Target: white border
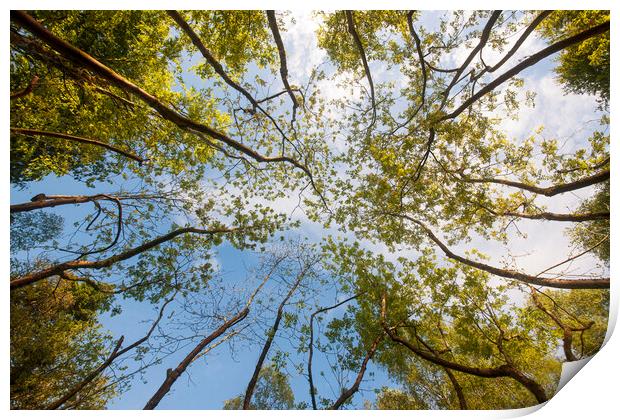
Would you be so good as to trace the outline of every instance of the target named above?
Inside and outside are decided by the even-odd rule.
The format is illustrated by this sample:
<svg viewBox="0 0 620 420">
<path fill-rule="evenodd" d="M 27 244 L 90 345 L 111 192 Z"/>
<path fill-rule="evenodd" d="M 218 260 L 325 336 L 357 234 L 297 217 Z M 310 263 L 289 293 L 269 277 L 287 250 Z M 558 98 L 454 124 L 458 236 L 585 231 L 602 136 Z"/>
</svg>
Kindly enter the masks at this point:
<svg viewBox="0 0 620 420">
<path fill-rule="evenodd" d="M 586 367 L 543 407 L 509 411 L 455 412 L 379 412 L 351 411 L 334 413 L 324 412 L 255 412 L 250 414 L 241 412 L 226 412 L 226 418 L 258 417 L 283 418 L 293 415 L 300 418 L 332 417 L 345 418 L 373 417 L 408 418 L 415 416 L 438 418 L 478 419 L 483 418 L 509 418 L 529 414 L 532 419 L 562 418 L 571 419 L 610 418 L 610 414 L 618 410 L 618 392 L 620 344 L 617 335 L 609 339 L 616 322 L 618 307 L 618 294 L 613 280 L 609 327 L 606 346 L 588 363 Z M 616 17 L 616 3 L 611 1 L 591 0 L 587 2 L 550 0 L 544 2 L 528 0 L 518 1 L 460 1 L 435 0 L 431 2 L 395 1 L 327 1 L 302 2 L 294 5 L 289 1 L 277 0 L 262 0 L 256 3 L 245 0 L 229 0 L 214 2 L 181 0 L 173 2 L 176 9 L 191 9 L 218 8 L 235 9 L 254 8 L 311 10 L 316 9 L 406 9 L 414 7 L 424 10 L 459 9 L 494 9 L 500 7 L 504 9 L 612 9 L 612 22 Z M 1 170 L 4 178 L 5 202 L 1 210 L 3 221 L 2 227 L 4 234 L 0 247 L 5 275 L 8 279 L 8 201 L 10 192 L 9 183 L 8 109 L 9 95 L 8 49 L 9 44 L 7 27 L 1 32 L 2 42 L 2 56 L 6 61 L 2 75 L 2 89 L 5 109 L 2 115 L 4 138 Z M 152 0 L 148 2 L 108 0 L 97 4 L 71 0 L 51 0 L 45 1 L 13 1 L 3 9 L 4 21 L 9 22 L 9 9 L 76 9 L 86 7 L 94 9 L 164 9 L 172 6 L 170 1 Z M 130 417 L 168 418 L 174 416 L 204 419 L 204 415 L 222 417 L 225 412 L 184 411 L 159 411 L 151 412 L 129 411 L 73 412 L 38 412 L 12 411 L 8 414 L 15 418 L 29 418 L 43 416 L 51 418 L 70 418 L 74 416 L 96 418 L 113 416 Z M 5 288 L 3 316 L 2 355 L 4 373 L 2 386 L 4 398 L 4 407 L 8 412 L 9 378 L 8 370 L 9 348 L 8 341 L 9 297 Z M 616 154 L 616 144 L 614 111 L 620 103 L 617 99 L 615 89 L 617 84 L 614 69 L 618 69 L 617 43 L 616 30 L 612 27 L 612 91 L 610 108 L 612 112 L 612 155 Z M 612 171 L 612 214 L 618 209 L 617 175 Z M 612 225 L 611 250 L 620 249 L 620 240 L 618 236 L 614 216 L 611 221 Z M 612 257 L 611 277 L 616 278 L 616 259 Z"/>
</svg>

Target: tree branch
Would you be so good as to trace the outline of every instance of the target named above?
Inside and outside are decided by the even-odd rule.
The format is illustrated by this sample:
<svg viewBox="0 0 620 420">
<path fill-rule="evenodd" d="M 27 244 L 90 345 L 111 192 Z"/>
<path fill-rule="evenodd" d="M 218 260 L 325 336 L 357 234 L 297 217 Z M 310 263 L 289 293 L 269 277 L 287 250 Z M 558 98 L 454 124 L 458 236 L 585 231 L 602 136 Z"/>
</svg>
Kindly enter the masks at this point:
<svg viewBox="0 0 620 420">
<path fill-rule="evenodd" d="M 386 212 L 383 214 L 408 220 L 419 226 L 434 243 L 450 258 L 464 264 L 504 278 L 508 278 L 520 281 L 525 283 L 548 287 L 566 289 L 608 289 L 610 285 L 610 278 L 583 278 L 575 279 L 549 278 L 534 276 L 511 270 L 503 269 L 468 259 L 454 253 L 442 242 L 433 233 L 424 223 L 407 215 Z"/>
<path fill-rule="evenodd" d="M 134 200 L 150 199 L 165 198 L 159 195 L 145 195 L 141 194 L 135 195 L 123 195 L 97 194 L 89 196 L 71 195 L 48 195 L 41 193 L 33 197 L 30 202 L 15 204 L 10 206 L 10 213 L 15 213 L 31 211 L 46 208 L 72 204 L 79 204 L 89 202 L 95 202 L 99 200 L 119 201 Z"/>
<path fill-rule="evenodd" d="M 313 410 L 317 410 L 317 406 L 316 402 L 315 391 L 313 381 L 312 367 L 313 351 L 313 321 L 315 316 L 320 313 L 336 308 L 357 298 L 364 293 L 359 293 L 334 305 L 327 307 L 321 308 L 310 315 L 310 334 L 309 341 L 308 364 L 307 368 L 308 374 L 308 378 L 310 389 L 310 393 Z"/>
<path fill-rule="evenodd" d="M 48 405 L 45 409 L 50 410 L 58 409 L 71 398 L 79 392 L 109 366 L 111 365 L 114 360 L 136 347 L 148 340 L 163 316 L 163 313 L 167 305 L 173 300 L 176 295 L 176 292 L 175 295 L 164 303 L 160 309 L 159 314 L 157 318 L 145 336 L 119 351 L 121 345 L 125 336 L 121 336 L 109 357 L 96 369 L 92 372 L 82 381 L 68 391 L 65 395 Z"/>
<path fill-rule="evenodd" d="M 547 47 L 524 60 L 488 84 L 461 104 L 457 109 L 439 119 L 437 122 L 455 118 L 483 96 L 492 91 L 506 81 L 520 73 L 523 70 L 537 63 L 543 59 L 572 45 L 576 44 L 593 37 L 609 31 L 610 26 L 610 22 L 606 21 L 587 30 L 558 42 Z"/>
<path fill-rule="evenodd" d="M 59 275 L 63 272 L 68 270 L 85 269 L 101 269 L 112 265 L 118 262 L 128 259 L 168 241 L 182 234 L 189 233 L 213 235 L 223 233 L 230 233 L 239 230 L 238 228 L 224 228 L 208 230 L 191 227 L 178 229 L 126 251 L 101 260 L 95 261 L 74 260 L 54 265 L 45 269 L 12 279 L 10 282 L 10 289 L 13 290 L 17 288 L 23 287 L 41 280 L 55 275 Z"/>
<path fill-rule="evenodd" d="M 531 296 L 534 303 L 536 307 L 537 307 L 551 319 L 563 332 L 563 348 L 567 361 L 575 361 L 579 359 L 574 355 L 572 348 L 572 342 L 573 330 L 569 326 L 565 324 L 555 315 L 551 311 L 547 310 L 537 297 L 535 289 L 532 288 Z"/>
<path fill-rule="evenodd" d="M 265 359 L 269 351 L 279 327 L 284 310 L 284 307 L 295 291 L 305 276 L 305 275 L 310 267 L 308 266 L 297 276 L 296 280 L 283 300 L 280 304 L 277 310 L 277 314 L 272 327 L 268 334 L 267 339 L 260 354 L 252 376 L 247 386 L 243 403 L 243 409 L 246 410 L 250 409 L 250 404 L 257 381 Z"/>
<path fill-rule="evenodd" d="M 572 182 L 545 187 L 541 187 L 520 182 L 494 178 L 467 178 L 463 177 L 457 178 L 461 181 L 471 183 L 493 183 L 518 188 L 549 197 L 583 188 L 606 181 L 610 178 L 610 171 L 608 169 L 598 173 Z"/>
<path fill-rule="evenodd" d="M 68 59 L 80 65 L 96 74 L 113 85 L 138 97 L 159 113 L 161 117 L 173 123 L 183 130 L 191 129 L 209 136 L 252 158 L 258 162 L 266 163 L 279 162 L 287 162 L 309 174 L 309 170 L 295 159 L 285 156 L 265 156 L 220 132 L 206 125 L 187 118 L 163 103 L 155 97 L 95 59 L 83 51 L 64 41 L 53 34 L 25 12 L 12 10 L 11 15 L 11 20 L 29 31 L 53 49 Z"/>
<path fill-rule="evenodd" d="M 527 213 L 516 212 L 512 211 L 500 212 L 495 211 L 481 204 L 477 203 L 478 207 L 479 206 L 493 215 L 501 217 L 513 217 L 537 220 L 543 220 L 567 222 L 580 222 L 598 220 L 608 220 L 610 217 L 610 212 L 583 213 L 571 214 L 555 213 L 549 212 Z"/>
<path fill-rule="evenodd" d="M 198 343 L 198 344 L 178 365 L 175 369 L 168 369 L 166 373 L 166 377 L 160 387 L 146 404 L 143 410 L 152 410 L 158 405 L 161 400 L 170 390 L 172 386 L 180 376 L 187 368 L 199 353 L 214 340 L 226 332 L 231 327 L 242 321 L 249 314 L 249 306 L 246 307 L 224 323 L 217 329 Z"/>
<path fill-rule="evenodd" d="M 140 163 L 141 165 L 146 160 L 132 153 L 123 150 L 107 143 L 98 140 L 75 136 L 62 133 L 44 131 L 40 130 L 21 128 L 11 127 L 10 131 L 14 133 L 30 136 L 42 136 L 62 139 L 74 141 L 79 143 L 93 145 L 104 148 L 108 150 L 124 156 Z"/>
<path fill-rule="evenodd" d="M 175 369 L 168 369 L 166 373 L 166 377 L 160 387 L 146 404 L 143 410 L 150 410 L 155 408 L 161 400 L 170 390 L 172 386 L 181 375 L 205 348 L 213 341 L 222 335 L 230 328 L 240 322 L 247 317 L 253 299 L 262 288 L 271 276 L 277 266 L 282 260 L 282 258 L 275 263 L 270 272 L 265 277 L 260 285 L 254 290 L 243 309 L 234 316 L 225 322 L 216 330 L 199 342 L 176 367 Z"/>
<path fill-rule="evenodd" d="M 448 367 L 443 367 L 443 369 L 448 377 L 448 378 L 453 386 L 459 402 L 459 408 L 462 410 L 468 410 L 466 399 L 461 386 L 452 371 Z M 425 347 L 437 357 L 442 353 L 433 348 L 420 337 L 414 327 L 414 331 L 416 339 Z M 451 351 L 449 348 L 443 352 Z M 440 326 L 438 321 L 438 327 Z M 443 332 L 442 335 L 443 338 Z"/>
<path fill-rule="evenodd" d="M 215 58 L 200 39 L 196 33 L 176 10 L 167 10 L 168 14 L 191 40 L 194 45 L 201 53 L 217 74 L 230 86 L 242 94 L 252 105 L 255 109 L 259 109 L 272 123 L 284 138 L 290 141 L 272 116 L 264 110 L 248 91 L 229 77 L 222 66 Z"/>
<path fill-rule="evenodd" d="M 391 328 L 387 325 L 386 318 L 387 305 L 385 293 L 382 298 L 381 316 L 381 320 L 384 330 L 393 341 L 406 347 L 416 355 L 425 360 L 439 366 L 475 376 L 486 378 L 490 378 L 509 377 L 519 382 L 534 395 L 538 402 L 542 403 L 548 400 L 544 389 L 535 381 L 529 378 L 519 371 L 510 365 L 505 364 L 498 367 L 488 368 L 472 367 L 448 360 L 442 358 L 421 349 L 396 334 L 395 328 Z"/>
<path fill-rule="evenodd" d="M 377 114 L 376 105 L 374 85 L 371 73 L 368 64 L 366 56 L 363 45 L 359 36 L 356 30 L 353 18 L 353 12 L 352 10 L 345 11 L 347 21 L 348 31 L 352 35 L 360 56 L 369 85 L 370 89 L 372 109 L 373 113 L 372 121 L 367 130 L 370 130 L 375 123 Z"/>
<path fill-rule="evenodd" d="M 385 334 L 380 334 L 373 342 L 364 359 L 362 363 L 356 379 L 351 387 L 343 391 L 339 398 L 336 401 L 329 409 L 332 410 L 336 410 L 340 408 L 353 394 L 359 390 L 359 386 L 364 376 L 367 366 L 368 362 L 372 359 L 377 349 L 378 345 L 383 338 Z"/>
<path fill-rule="evenodd" d="M 33 92 L 34 89 L 37 85 L 40 79 L 36 74 L 31 80 L 26 88 L 18 92 L 10 94 L 10 98 L 11 100 L 20 98 L 28 95 Z"/>
<path fill-rule="evenodd" d="M 489 38 L 493 26 L 497 20 L 501 16 L 502 10 L 497 10 L 492 13 L 482 32 L 479 42 L 455 73 L 452 80 L 445 90 L 443 99 L 439 109 L 442 109 L 447 101 L 451 90 L 459 81 L 462 73 L 469 65 L 478 52 L 485 46 Z"/>
<path fill-rule="evenodd" d="M 283 44 L 277 24 L 274 10 L 267 10 L 266 13 L 269 25 L 271 30 L 278 50 L 280 61 L 280 73 L 284 86 L 290 97 L 293 103 L 292 120 L 290 121 L 295 121 L 296 110 L 298 107 L 298 103 L 288 81 L 288 72 L 285 49 Z"/>
<path fill-rule="evenodd" d="M 549 10 L 541 12 L 528 26 L 510 50 L 506 54 L 498 63 L 491 67 L 485 65 L 485 71 L 491 73 L 495 71 L 499 68 L 511 57 L 515 54 L 523 43 L 541 22 L 548 16 L 553 12 Z"/>
</svg>

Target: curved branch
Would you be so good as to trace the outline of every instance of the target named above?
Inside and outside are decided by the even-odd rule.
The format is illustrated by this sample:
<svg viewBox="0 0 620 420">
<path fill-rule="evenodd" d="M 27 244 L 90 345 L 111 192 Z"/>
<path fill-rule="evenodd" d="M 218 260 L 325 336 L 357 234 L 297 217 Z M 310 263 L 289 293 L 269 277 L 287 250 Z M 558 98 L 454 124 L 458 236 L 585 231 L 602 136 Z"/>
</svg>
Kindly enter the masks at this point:
<svg viewBox="0 0 620 420">
<path fill-rule="evenodd" d="M 274 10 L 267 10 L 266 13 L 269 25 L 271 30 L 278 50 L 280 61 L 280 73 L 284 86 L 290 97 L 293 103 L 292 121 L 295 121 L 296 110 L 298 107 L 298 103 L 288 81 L 288 72 L 285 49 L 283 44 L 277 24 Z"/>
<path fill-rule="evenodd" d="M 15 204 L 10 206 L 10 213 L 15 213 L 31 211 L 40 209 L 72 204 L 79 204 L 89 202 L 95 202 L 99 200 L 107 200 L 112 201 L 117 200 L 121 201 L 162 198 L 162 196 L 156 195 L 125 195 L 96 194 L 91 196 L 67 195 L 48 195 L 41 193 L 33 197 L 30 202 Z"/>
<path fill-rule="evenodd" d="M 501 212 L 497 212 L 481 204 L 476 204 L 493 215 L 500 217 L 513 217 L 537 220 L 559 221 L 564 222 L 581 222 L 597 220 L 608 220 L 610 217 L 610 212 L 583 213 L 569 214 L 547 212 L 531 213 L 524 213 L 511 211 Z"/>
<path fill-rule="evenodd" d="M 427 61 L 425 59 L 425 64 L 433 71 L 443 73 L 453 73 L 459 70 L 459 68 L 445 69 L 440 68 L 433 65 Z"/>
<path fill-rule="evenodd" d="M 390 328 L 385 321 L 387 308 L 386 297 L 384 293 L 382 300 L 381 315 L 381 321 L 384 329 L 392 341 L 400 344 L 406 347 L 416 355 L 425 360 L 441 367 L 450 369 L 475 376 L 486 378 L 492 378 L 509 377 L 520 383 L 533 394 L 540 404 L 548 400 L 544 389 L 535 381 L 529 378 L 509 364 L 505 364 L 498 367 L 486 368 L 474 367 L 447 360 L 419 348 L 396 334 L 395 328 Z"/>
<path fill-rule="evenodd" d="M 551 45 L 536 53 L 521 62 L 488 84 L 465 101 L 453 112 L 442 117 L 437 122 L 455 118 L 483 96 L 492 91 L 506 81 L 520 73 L 523 70 L 537 63 L 543 59 L 572 45 L 579 43 L 590 38 L 607 32 L 610 28 L 610 22 L 606 21 L 589 29 Z"/>
<path fill-rule="evenodd" d="M 33 92 L 34 88 L 35 88 L 39 81 L 39 78 L 36 74 L 31 80 L 26 88 L 18 92 L 10 94 L 10 98 L 11 100 L 20 98 L 28 95 Z"/>
<path fill-rule="evenodd" d="M 155 247 L 185 233 L 189 233 L 213 235 L 223 233 L 230 233 L 239 229 L 235 228 L 225 228 L 208 230 L 189 227 L 178 229 L 126 251 L 101 260 L 95 261 L 74 260 L 58 264 L 39 271 L 30 273 L 23 276 L 17 277 L 10 281 L 10 290 L 20 288 L 52 276 L 59 275 L 64 271 L 80 269 L 100 269 L 108 267 L 120 261 L 126 260 Z"/>
<path fill-rule="evenodd" d="M 317 406 L 316 402 L 315 391 L 313 381 L 312 369 L 313 347 L 313 321 L 315 316 L 320 313 L 336 308 L 357 298 L 364 293 L 359 293 L 334 305 L 327 307 L 321 308 L 310 315 L 310 334 L 309 341 L 308 364 L 307 370 L 308 372 L 308 378 L 310 389 L 310 393 L 313 410 L 317 410 Z"/>
<path fill-rule="evenodd" d="M 544 306 L 540 301 L 536 295 L 536 291 L 532 288 L 531 296 L 534 303 L 536 307 L 537 307 L 551 319 L 563 332 L 563 348 L 567 361 L 575 361 L 579 359 L 574 355 L 572 348 L 573 329 L 564 323 L 555 315 Z M 577 330 L 584 330 L 584 328 L 581 328 Z"/>
<path fill-rule="evenodd" d="M 62 133 L 44 131 L 40 130 L 21 128 L 11 127 L 10 131 L 14 133 L 30 136 L 42 136 L 61 139 L 69 140 L 84 144 L 95 145 L 124 156 L 140 163 L 141 164 L 146 160 L 132 153 L 123 150 L 107 143 L 98 140 L 75 136 Z"/>
<path fill-rule="evenodd" d="M 112 248 L 118 241 L 123 230 L 123 207 L 121 201 L 117 198 L 106 196 L 106 198 L 115 203 L 118 211 L 117 216 L 117 222 L 116 233 L 114 238 L 111 243 L 101 249 L 88 251 L 81 254 L 79 258 L 83 258 L 87 255 L 91 255 L 97 253 L 101 253 L 106 251 Z M 99 211 L 101 211 L 101 207 L 99 205 Z M 95 204 L 98 205 L 98 204 L 95 200 Z M 92 223 L 96 219 L 93 219 Z"/>
<path fill-rule="evenodd" d="M 359 386 L 364 376 L 367 366 L 368 362 L 372 359 L 377 349 L 378 345 L 383 338 L 385 334 L 380 334 L 373 342 L 364 359 L 362 363 L 356 379 L 351 387 L 343 391 L 339 398 L 334 403 L 329 409 L 332 410 L 336 410 L 340 408 L 353 394 L 359 390 Z"/>
<path fill-rule="evenodd" d="M 610 170 L 608 169 L 598 173 L 572 182 L 545 187 L 541 187 L 520 182 L 493 178 L 457 178 L 461 181 L 471 183 L 493 183 L 518 188 L 549 197 L 583 188 L 606 181 L 610 178 Z"/>
<path fill-rule="evenodd" d="M 297 276 L 296 280 L 283 300 L 278 307 L 276 317 L 272 327 L 268 334 L 267 339 L 260 354 L 252 376 L 247 386 L 243 403 L 243 409 L 246 410 L 250 409 L 250 404 L 257 381 L 265 359 L 269 351 L 279 327 L 284 310 L 284 307 L 295 291 L 305 276 L 305 275 L 310 267 L 308 266 Z"/>
<path fill-rule="evenodd" d="M 375 124 L 377 115 L 374 85 L 371 73 L 368 64 L 366 56 L 363 45 L 359 36 L 356 30 L 353 18 L 353 11 L 347 10 L 345 12 L 347 21 L 348 31 L 352 36 L 358 50 L 370 88 L 371 100 L 372 107 L 373 113 L 373 117 L 371 123 L 368 128 L 368 131 Z"/>
<path fill-rule="evenodd" d="M 466 399 L 461 386 L 454 374 L 448 367 L 442 367 L 448 377 L 454 389 L 457 396 L 459 402 L 459 406 L 461 410 L 468 410 Z M 436 356 L 439 356 L 441 353 L 433 348 L 420 337 L 414 327 L 414 331 L 416 339 L 425 347 L 432 353 Z M 439 324 L 440 321 L 438 319 L 438 326 L 441 332 L 441 328 Z M 449 348 L 445 351 L 451 351 Z"/>
<path fill-rule="evenodd" d="M 84 52 L 54 35 L 24 11 L 13 11 L 10 15 L 12 21 L 18 24 L 40 39 L 54 50 L 70 60 L 77 63 L 96 74 L 113 85 L 138 97 L 159 113 L 161 117 L 171 122 L 184 130 L 195 130 L 211 137 L 250 157 L 258 162 L 266 163 L 279 162 L 287 162 L 309 174 L 309 170 L 295 159 L 285 156 L 265 156 L 243 144 L 216 130 L 204 124 L 195 121 L 184 116 L 165 104 L 155 97 Z"/>
<path fill-rule="evenodd" d="M 479 269 L 500 277 L 512 279 L 520 281 L 524 283 L 548 287 L 566 289 L 608 289 L 610 286 L 610 278 L 583 278 L 575 279 L 549 278 L 534 276 L 511 270 L 503 269 L 468 259 L 454 253 L 442 242 L 433 233 L 424 223 L 407 215 L 385 212 L 384 214 L 408 220 L 419 226 L 434 243 L 445 253 L 447 257 L 469 266 Z"/>
</svg>

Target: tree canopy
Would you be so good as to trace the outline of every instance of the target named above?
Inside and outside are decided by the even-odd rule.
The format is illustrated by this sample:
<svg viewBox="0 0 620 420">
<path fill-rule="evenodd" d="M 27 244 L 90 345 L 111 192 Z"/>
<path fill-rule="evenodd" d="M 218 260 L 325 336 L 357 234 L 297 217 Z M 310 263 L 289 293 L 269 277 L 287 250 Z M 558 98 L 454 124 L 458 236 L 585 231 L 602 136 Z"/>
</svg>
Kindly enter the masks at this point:
<svg viewBox="0 0 620 420">
<path fill-rule="evenodd" d="M 135 408 L 184 408 L 265 409 L 499 409 L 527 407 L 548 401 L 556 392 L 563 363 L 595 355 L 605 338 L 610 301 L 609 11 L 320 11 L 303 15 L 280 11 L 14 11 L 10 20 L 11 407 L 17 409 L 104 409 L 127 400 Z M 229 395 L 211 402 L 199 385 L 179 391 L 194 376 L 211 384 L 221 381 Z M 242 360 L 243 373 L 234 373 L 236 360 Z M 554 116 L 563 105 L 567 116 Z"/>
</svg>

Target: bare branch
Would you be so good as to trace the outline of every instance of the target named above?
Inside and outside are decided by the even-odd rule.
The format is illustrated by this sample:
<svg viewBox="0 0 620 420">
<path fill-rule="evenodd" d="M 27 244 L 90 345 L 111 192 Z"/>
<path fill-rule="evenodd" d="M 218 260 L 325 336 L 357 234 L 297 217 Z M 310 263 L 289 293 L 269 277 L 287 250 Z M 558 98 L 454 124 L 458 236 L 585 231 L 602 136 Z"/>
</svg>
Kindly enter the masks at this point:
<svg viewBox="0 0 620 420">
<path fill-rule="evenodd" d="M 175 369 L 168 369 L 166 373 L 166 377 L 160 387 L 153 396 L 147 403 L 144 408 L 146 410 L 154 409 L 165 395 L 169 392 L 172 386 L 181 375 L 189 366 L 203 351 L 209 344 L 218 338 L 230 328 L 237 324 L 247 317 L 253 299 L 262 288 L 270 277 L 273 272 L 282 259 L 279 259 L 258 287 L 252 294 L 248 300 L 244 308 L 231 318 L 226 321 L 217 329 L 198 343 L 178 365 Z"/>
<path fill-rule="evenodd" d="M 121 345 L 125 336 L 121 336 L 109 357 L 96 369 L 92 372 L 83 380 L 72 388 L 64 395 L 55 401 L 49 404 L 45 409 L 50 410 L 58 409 L 71 398 L 81 391 L 84 387 L 94 380 L 98 375 L 111 365 L 114 360 L 148 340 L 163 316 L 163 313 L 167 305 L 173 300 L 177 293 L 165 302 L 160 309 L 158 316 L 145 336 L 119 351 Z"/>
<path fill-rule="evenodd" d="M 247 386 L 243 403 L 243 409 L 246 410 L 250 409 L 250 404 L 259 375 L 266 357 L 271 347 L 274 338 L 278 330 L 283 314 L 285 306 L 305 276 L 310 266 L 306 266 L 298 275 L 293 285 L 278 307 L 275 319 L 271 329 L 268 334 L 267 339 L 261 351 L 252 376 Z"/>
<path fill-rule="evenodd" d="M 328 307 L 324 307 L 319 309 L 311 314 L 310 321 L 310 334 L 309 341 L 308 364 L 307 368 L 308 374 L 308 378 L 310 389 L 310 393 L 313 410 L 317 410 L 317 408 L 313 378 L 312 370 L 313 348 L 313 338 L 314 334 L 313 325 L 314 317 L 320 313 L 328 311 L 336 308 L 357 298 L 366 292 L 362 293 L 359 293 L 336 304 Z"/>
</svg>

